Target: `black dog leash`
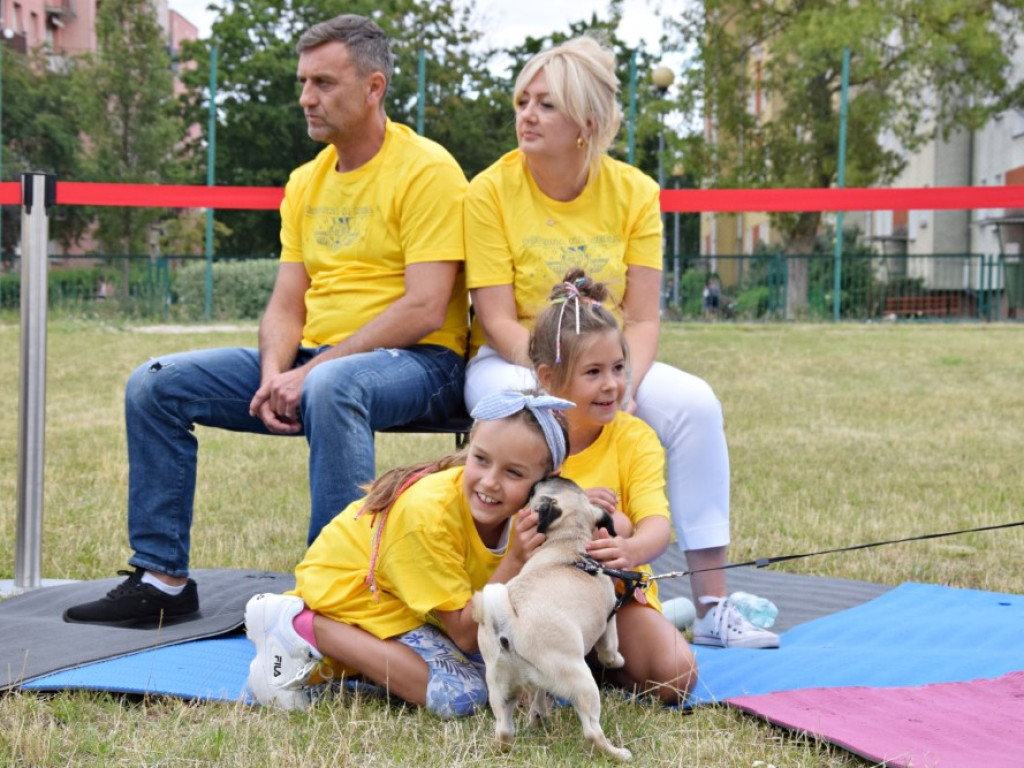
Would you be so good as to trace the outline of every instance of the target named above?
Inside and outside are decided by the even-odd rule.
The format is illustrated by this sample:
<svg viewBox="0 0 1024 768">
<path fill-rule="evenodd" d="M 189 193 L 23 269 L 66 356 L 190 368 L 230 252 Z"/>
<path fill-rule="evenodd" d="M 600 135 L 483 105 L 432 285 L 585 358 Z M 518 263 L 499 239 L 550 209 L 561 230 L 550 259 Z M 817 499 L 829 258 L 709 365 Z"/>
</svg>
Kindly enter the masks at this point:
<svg viewBox="0 0 1024 768">
<path fill-rule="evenodd" d="M 805 553 L 763 558 L 711 568 L 672 572 L 656 575 L 640 574 L 645 587 L 648 582 L 668 578 L 672 578 L 711 571 L 753 566 L 757 568 L 763 568 L 772 564 L 810 557 L 877 547 L 885 545 L 945 537 L 969 533 L 989 531 L 1020 526 L 1024 525 L 1024 521 L 937 533 L 933 533 L 898 539 L 893 539 Z"/>
<path fill-rule="evenodd" d="M 969 533 L 982 532 L 1024 526 L 1024 521 L 921 535 L 897 539 L 893 539 L 797 554 L 761 558 L 710 568 L 669 572 L 655 575 L 639 571 L 628 571 L 606 567 L 587 554 L 580 554 L 580 559 L 574 562 L 574 566 L 591 575 L 604 574 L 623 581 L 625 588 L 622 594 L 618 596 L 615 604 L 608 618 L 610 620 L 616 612 L 639 592 L 643 592 L 651 582 L 663 579 L 680 577 L 698 573 L 752 566 L 760 569 L 776 563 L 824 555 L 872 548 L 886 545 L 939 538 Z"/>
</svg>

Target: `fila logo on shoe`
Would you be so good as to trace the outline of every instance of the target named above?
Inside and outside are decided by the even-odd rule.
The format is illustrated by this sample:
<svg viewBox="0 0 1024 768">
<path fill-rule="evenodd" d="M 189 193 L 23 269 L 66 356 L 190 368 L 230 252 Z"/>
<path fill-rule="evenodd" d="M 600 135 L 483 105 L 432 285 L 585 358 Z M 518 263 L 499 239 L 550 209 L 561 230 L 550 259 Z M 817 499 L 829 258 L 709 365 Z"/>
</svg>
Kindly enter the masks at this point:
<svg viewBox="0 0 1024 768">
<path fill-rule="evenodd" d="M 283 657 L 279 655 L 274 655 L 273 671 L 273 675 L 275 678 L 281 676 L 282 673 Z"/>
</svg>

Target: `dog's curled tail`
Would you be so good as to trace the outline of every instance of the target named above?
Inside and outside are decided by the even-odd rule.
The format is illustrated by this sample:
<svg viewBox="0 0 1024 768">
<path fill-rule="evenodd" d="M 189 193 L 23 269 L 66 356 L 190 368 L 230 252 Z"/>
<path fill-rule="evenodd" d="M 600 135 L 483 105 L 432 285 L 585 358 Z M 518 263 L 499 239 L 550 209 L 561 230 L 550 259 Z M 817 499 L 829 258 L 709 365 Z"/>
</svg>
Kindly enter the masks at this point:
<svg viewBox="0 0 1024 768">
<path fill-rule="evenodd" d="M 508 590 L 506 584 L 486 584 L 482 591 L 475 595 L 473 601 L 472 614 L 477 623 L 487 627 L 504 651 L 511 651 L 513 646 L 512 633 L 512 619 L 516 614 L 509 598 Z"/>
</svg>

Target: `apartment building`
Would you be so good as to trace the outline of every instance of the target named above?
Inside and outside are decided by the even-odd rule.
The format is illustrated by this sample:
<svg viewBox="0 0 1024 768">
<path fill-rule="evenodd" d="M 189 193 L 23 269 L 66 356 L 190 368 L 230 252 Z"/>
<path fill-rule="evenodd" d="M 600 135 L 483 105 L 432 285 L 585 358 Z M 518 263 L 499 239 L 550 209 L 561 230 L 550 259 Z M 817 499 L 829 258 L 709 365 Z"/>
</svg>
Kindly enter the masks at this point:
<svg viewBox="0 0 1024 768">
<path fill-rule="evenodd" d="M 718 273 L 726 284 L 737 283 L 742 265 L 738 259 L 716 261 L 715 256 L 732 256 L 752 253 L 762 244 L 767 245 L 776 242 L 777 237 L 773 237 L 769 216 L 763 212 L 745 212 L 736 214 L 702 213 L 700 230 L 701 256 L 711 257 L 710 270 Z M 742 63 L 744 74 L 742 79 L 743 91 L 738 97 L 744 99 L 746 112 L 753 119 L 754 129 L 747 141 L 755 140 L 760 126 L 773 118 L 777 105 L 765 87 L 763 75 L 767 64 L 768 50 L 763 46 L 753 46 Z M 719 152 L 731 152 L 741 164 L 745 149 L 743 140 L 728 139 L 728 146 L 719 142 L 719 131 L 714 110 L 709 108 L 705 116 L 704 139 Z"/>
<path fill-rule="evenodd" d="M 936 254 L 979 253 L 1018 257 L 1024 247 L 1024 211 L 1009 209 L 926 211 L 897 210 L 847 214 L 844 227 L 857 227 L 878 252 L 898 258 Z M 1019 105 L 994 116 L 985 126 L 975 131 L 959 130 L 944 138 L 937 138 L 914 153 L 906 153 L 906 167 L 887 187 L 912 187 L 1000 186 L 1024 184 L 1024 105 Z M 733 215 L 704 213 L 701 218 L 701 256 L 751 254 L 759 243 L 776 243 L 766 214 L 752 212 Z M 743 92 L 737 96 L 745 101 L 746 111 L 757 126 L 770 119 L 779 106 L 764 89 L 760 78 L 768 52 L 761 46 L 753 48 L 743 63 Z M 706 117 L 705 138 L 720 152 L 743 153 L 742 143 L 734 137 L 719 137 L 713 111 Z M 962 276 L 932 273 L 909 276 L 924 278 L 928 287 L 937 289 L 962 283 Z M 1018 34 L 1018 44 L 1013 64 L 1016 81 L 1024 80 L 1024 34 Z M 882 138 L 890 150 L 904 151 L 893 139 Z M 718 146 L 720 138 L 728 147 Z"/>
<path fill-rule="evenodd" d="M 0 40 L 11 49 L 24 54 L 43 45 L 53 54 L 60 56 L 73 56 L 95 51 L 97 47 L 95 28 L 98 5 L 98 0 L 0 0 Z M 167 0 L 153 0 L 159 22 L 167 33 L 169 50 L 174 54 L 180 51 L 182 41 L 198 39 L 198 29 L 182 15 L 168 8 Z"/>
</svg>

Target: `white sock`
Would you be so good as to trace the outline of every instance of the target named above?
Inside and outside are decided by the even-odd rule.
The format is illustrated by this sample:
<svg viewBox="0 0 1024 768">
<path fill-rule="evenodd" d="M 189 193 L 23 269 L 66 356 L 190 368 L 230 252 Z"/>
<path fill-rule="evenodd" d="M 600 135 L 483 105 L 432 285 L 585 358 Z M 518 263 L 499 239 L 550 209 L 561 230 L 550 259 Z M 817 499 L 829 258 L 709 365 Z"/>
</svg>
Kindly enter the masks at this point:
<svg viewBox="0 0 1024 768">
<path fill-rule="evenodd" d="M 167 594 L 174 596 L 180 595 L 184 589 L 186 585 L 173 586 L 166 583 L 152 575 L 149 571 L 145 571 L 141 579 L 142 583 L 150 585 Z"/>
</svg>

